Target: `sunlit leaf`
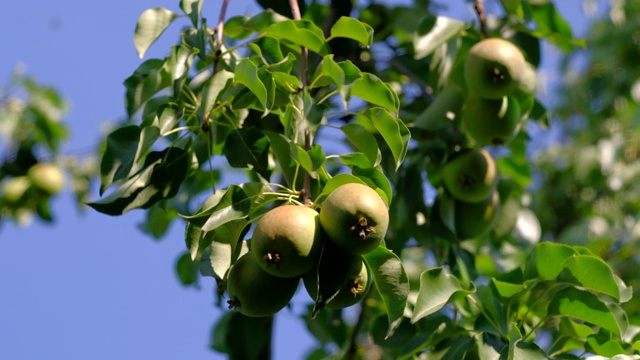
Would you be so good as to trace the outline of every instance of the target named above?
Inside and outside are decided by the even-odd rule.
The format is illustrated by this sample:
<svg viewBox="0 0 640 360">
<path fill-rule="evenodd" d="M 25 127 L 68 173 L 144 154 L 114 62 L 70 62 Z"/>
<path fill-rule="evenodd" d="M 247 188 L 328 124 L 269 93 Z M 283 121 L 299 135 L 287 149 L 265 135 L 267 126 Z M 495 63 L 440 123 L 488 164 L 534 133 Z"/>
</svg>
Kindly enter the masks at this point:
<svg viewBox="0 0 640 360">
<path fill-rule="evenodd" d="M 561 290 L 556 293 L 550 303 L 548 310 L 549 314 L 573 318 L 599 326 L 610 331 L 618 336 L 622 335 L 614 316 L 604 303 L 593 294 L 587 291 L 576 289 L 578 288 L 570 287 Z"/>
<path fill-rule="evenodd" d="M 166 29 L 178 16 L 177 14 L 165 8 L 160 7 L 158 8 L 148 9 L 143 12 L 139 18 L 136 27 L 134 35 L 134 43 L 137 51 L 140 58 L 142 58 L 148 49 Z"/>
<path fill-rule="evenodd" d="M 612 270 L 605 262 L 596 256 L 586 255 L 578 255 L 567 258 L 561 265 L 571 274 L 566 277 L 560 276 L 564 280 L 574 282 L 587 289 L 609 295 L 617 300 L 620 298 L 619 289 Z"/>
<path fill-rule="evenodd" d="M 413 43 L 415 51 L 415 59 L 421 59 L 429 55 L 437 48 L 449 40 L 465 28 L 466 24 L 459 20 L 443 16 L 439 16 L 435 18 L 427 17 L 421 21 L 413 36 Z"/>
<path fill-rule="evenodd" d="M 321 29 L 311 22 L 307 20 L 285 20 L 270 25 L 265 31 L 265 35 L 281 40 L 285 40 L 299 46 L 308 48 L 308 49 L 321 55 L 325 55 L 331 52 Z"/>
<path fill-rule="evenodd" d="M 247 87 L 255 96 L 261 104 L 263 108 L 267 109 L 268 99 L 268 95 L 266 86 L 262 81 L 258 75 L 258 67 L 247 58 L 245 58 L 240 61 L 236 67 L 234 80 L 239 83 Z"/>
<path fill-rule="evenodd" d="M 543 242 L 536 245 L 536 246 L 529 256 L 525 269 L 525 278 L 528 279 L 539 277 L 543 279 L 554 279 L 560 274 L 563 269 L 562 263 L 570 257 L 577 255 L 577 252 L 569 246 L 562 244 L 547 242 Z"/>
<path fill-rule="evenodd" d="M 393 112 L 397 112 L 399 103 L 397 104 L 394 91 L 375 75 L 367 73 L 363 73 L 361 78 L 354 81 L 351 90 L 351 95 L 356 96 L 370 103 L 384 108 Z"/>
<path fill-rule="evenodd" d="M 330 38 L 342 37 L 352 39 L 368 47 L 373 41 L 373 29 L 367 24 L 351 17 L 342 16 L 335 22 L 330 31 Z"/>
</svg>

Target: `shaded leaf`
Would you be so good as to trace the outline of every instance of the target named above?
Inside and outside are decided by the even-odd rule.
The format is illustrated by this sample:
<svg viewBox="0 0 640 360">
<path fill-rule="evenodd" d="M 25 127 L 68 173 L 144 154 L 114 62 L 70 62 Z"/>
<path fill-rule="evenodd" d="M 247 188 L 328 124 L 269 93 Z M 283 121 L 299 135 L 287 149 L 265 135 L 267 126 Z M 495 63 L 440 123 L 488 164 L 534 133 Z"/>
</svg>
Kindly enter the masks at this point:
<svg viewBox="0 0 640 360">
<path fill-rule="evenodd" d="M 271 172 L 268 167 L 269 145 L 269 140 L 261 131 L 254 127 L 242 128 L 233 131 L 229 134 L 225 143 L 224 154 L 231 166 L 238 168 L 249 168 L 257 172 L 265 179 L 269 179 Z"/>
<path fill-rule="evenodd" d="M 392 252 L 381 245 L 371 252 L 363 256 L 372 275 L 375 286 L 379 293 L 385 305 L 389 322 L 389 326 L 386 337 L 391 336 L 402 320 L 409 292 L 409 280 L 403 267 L 401 260 Z"/>
<path fill-rule="evenodd" d="M 243 58 L 237 65 L 235 71 L 235 82 L 239 83 L 247 87 L 256 97 L 264 109 L 267 109 L 268 99 L 267 87 L 262 81 L 258 74 L 258 67 L 247 58 Z"/>
<path fill-rule="evenodd" d="M 361 125 L 355 123 L 351 123 L 341 127 L 341 129 L 346 135 L 348 140 L 355 146 L 355 148 L 364 154 L 370 162 L 370 167 L 377 166 L 381 159 L 381 154 L 374 136 Z"/>
<path fill-rule="evenodd" d="M 420 277 L 420 288 L 413 315 L 411 321 L 414 323 L 425 317 L 438 311 L 447 304 L 476 291 L 474 283 L 464 284 L 454 276 L 445 272 L 442 267 L 437 267 L 423 272 Z"/>
</svg>

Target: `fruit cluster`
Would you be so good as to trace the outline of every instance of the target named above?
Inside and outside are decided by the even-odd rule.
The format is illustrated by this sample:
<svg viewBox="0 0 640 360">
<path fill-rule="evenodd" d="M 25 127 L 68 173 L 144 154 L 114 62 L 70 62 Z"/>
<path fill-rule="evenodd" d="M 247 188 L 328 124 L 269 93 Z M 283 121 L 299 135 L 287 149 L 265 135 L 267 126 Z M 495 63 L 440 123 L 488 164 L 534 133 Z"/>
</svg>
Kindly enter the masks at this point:
<svg viewBox="0 0 640 360">
<path fill-rule="evenodd" d="M 43 199 L 47 199 L 61 191 L 64 185 L 64 175 L 62 170 L 57 164 L 44 162 L 38 163 L 28 168 L 26 174 L 12 177 L 5 180 L 0 184 L 0 210 L 4 211 L 9 210 L 13 212 L 28 211 L 36 207 L 36 204 Z"/>
<path fill-rule="evenodd" d="M 295 293 L 301 278 L 307 291 L 313 300 L 333 309 L 348 307 L 360 301 L 368 289 L 369 273 L 362 256 L 378 247 L 385 236 L 389 222 L 387 205 L 373 188 L 357 183 L 347 183 L 332 191 L 323 203 L 319 213 L 312 208 L 296 205 L 284 205 L 276 207 L 269 211 L 259 220 L 250 242 L 250 251 L 240 257 L 230 269 L 227 278 L 228 305 L 245 315 L 256 317 L 273 315 L 287 305 Z"/>
<path fill-rule="evenodd" d="M 523 116 L 523 110 L 520 105 L 520 99 L 534 93 L 536 85 L 536 72 L 534 67 L 526 61 L 524 56 L 518 47 L 506 40 L 497 38 L 489 38 L 480 41 L 471 47 L 464 63 L 464 77 L 467 89 L 467 94 L 462 112 L 462 126 L 470 136 L 474 139 L 478 146 L 505 144 L 510 141 L 522 125 L 523 120 L 528 116 Z"/>
</svg>

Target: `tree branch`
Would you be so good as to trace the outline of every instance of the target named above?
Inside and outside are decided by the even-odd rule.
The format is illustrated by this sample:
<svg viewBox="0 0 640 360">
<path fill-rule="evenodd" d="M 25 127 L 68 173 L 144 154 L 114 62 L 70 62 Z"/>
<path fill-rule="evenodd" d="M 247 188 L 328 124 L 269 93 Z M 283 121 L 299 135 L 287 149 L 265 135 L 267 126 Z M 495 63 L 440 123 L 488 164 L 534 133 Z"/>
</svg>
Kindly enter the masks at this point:
<svg viewBox="0 0 640 360">
<path fill-rule="evenodd" d="M 486 18 L 484 5 L 483 0 L 475 0 L 475 6 L 474 6 L 476 13 L 477 13 L 480 25 L 480 31 L 484 38 L 488 37 L 488 33 L 486 27 Z"/>
<path fill-rule="evenodd" d="M 221 49 L 223 44 L 224 26 L 224 21 L 226 17 L 226 13 L 228 5 L 231 0 L 223 0 L 219 18 L 216 30 L 215 55 L 213 65 L 213 75 L 217 72 L 218 63 L 222 52 Z"/>
</svg>

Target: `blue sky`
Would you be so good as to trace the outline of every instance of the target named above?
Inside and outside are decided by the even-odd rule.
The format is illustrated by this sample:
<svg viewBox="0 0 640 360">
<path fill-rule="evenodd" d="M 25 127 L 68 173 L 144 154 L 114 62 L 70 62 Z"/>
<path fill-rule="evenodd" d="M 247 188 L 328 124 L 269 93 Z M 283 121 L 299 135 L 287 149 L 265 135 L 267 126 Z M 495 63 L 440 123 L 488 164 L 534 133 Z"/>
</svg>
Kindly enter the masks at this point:
<svg viewBox="0 0 640 360">
<path fill-rule="evenodd" d="M 121 217 L 109 217 L 89 210 L 82 214 L 77 211 L 68 193 L 52 203 L 57 222 L 52 226 L 36 222 L 24 230 L 7 223 L 0 230 L 0 359 L 138 359 L 225 358 L 207 349 L 211 327 L 223 311 L 214 307 L 213 282 L 211 278 L 201 278 L 201 290 L 180 286 L 174 271 L 175 260 L 184 250 L 182 223 L 174 223 L 167 238 L 156 242 L 135 228 L 144 213 L 133 212 Z M 140 62 L 133 45 L 132 36 L 138 16 L 146 9 L 161 6 L 177 11 L 179 0 L 114 0 L 94 2 L 75 0 L 6 1 L 0 14 L 0 33 L 2 37 L 2 50 L 0 58 L 0 81 L 4 84 L 17 64 L 22 63 L 27 73 L 43 83 L 54 86 L 70 101 L 71 109 L 66 120 L 72 130 L 72 140 L 65 150 L 69 153 L 80 152 L 96 145 L 101 137 L 103 125 L 124 116 L 123 80 L 130 75 Z M 283 311 L 277 317 L 274 349 L 275 359 L 298 359 L 312 348 L 313 342 L 302 322 L 294 314 Z M 586 22 L 580 14 L 580 1 L 556 1 L 563 15 L 568 17 L 579 34 L 583 34 Z M 165 52 L 177 39 L 178 26 L 172 26 L 145 57 L 165 57 Z M 255 13 L 258 9 L 250 0 L 232 0 L 228 15 Z M 471 20 L 474 14 L 462 0 L 450 1 L 452 9 L 448 13 L 464 20 Z M 218 18 L 219 1 L 205 1 L 204 13 L 211 21 Z M 302 306 L 307 299 L 298 295 L 294 304 Z"/>
</svg>

